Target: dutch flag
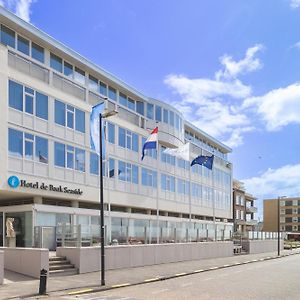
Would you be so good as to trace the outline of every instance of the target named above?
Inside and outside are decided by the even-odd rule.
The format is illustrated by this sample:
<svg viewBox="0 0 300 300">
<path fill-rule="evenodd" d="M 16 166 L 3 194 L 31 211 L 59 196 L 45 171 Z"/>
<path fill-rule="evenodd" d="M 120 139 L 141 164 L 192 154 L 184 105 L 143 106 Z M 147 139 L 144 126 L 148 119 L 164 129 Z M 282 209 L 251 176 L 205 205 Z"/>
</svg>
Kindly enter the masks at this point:
<svg viewBox="0 0 300 300">
<path fill-rule="evenodd" d="M 143 159 L 145 155 L 145 150 L 150 149 L 157 149 L 158 131 L 158 127 L 156 127 L 151 133 L 150 135 L 145 142 L 143 146 L 142 152 L 142 156 L 141 158 L 143 161 Z"/>
</svg>

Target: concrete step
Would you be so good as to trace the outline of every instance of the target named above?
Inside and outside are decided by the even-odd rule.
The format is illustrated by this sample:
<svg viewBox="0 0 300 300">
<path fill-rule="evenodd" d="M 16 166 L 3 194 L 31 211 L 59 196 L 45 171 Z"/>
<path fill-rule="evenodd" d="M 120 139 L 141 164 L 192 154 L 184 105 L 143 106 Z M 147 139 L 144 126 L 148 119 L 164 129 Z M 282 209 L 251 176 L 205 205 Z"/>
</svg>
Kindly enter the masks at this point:
<svg viewBox="0 0 300 300">
<path fill-rule="evenodd" d="M 78 270 L 74 268 L 70 269 L 60 270 L 55 270 L 49 271 L 49 275 L 50 277 L 59 276 L 65 276 L 76 275 L 78 274 Z"/>
<path fill-rule="evenodd" d="M 49 256 L 49 261 L 59 261 L 66 260 L 66 257 L 52 256 L 50 258 Z"/>
<path fill-rule="evenodd" d="M 68 264 L 71 262 L 67 260 L 58 260 L 60 261 L 56 260 L 58 261 L 49 261 L 49 266 L 54 265 L 61 265 Z"/>
<path fill-rule="evenodd" d="M 70 269 L 74 268 L 74 265 L 70 264 L 62 264 L 64 265 L 58 264 L 60 265 L 49 265 L 49 271 L 56 270 L 63 270 Z"/>
</svg>

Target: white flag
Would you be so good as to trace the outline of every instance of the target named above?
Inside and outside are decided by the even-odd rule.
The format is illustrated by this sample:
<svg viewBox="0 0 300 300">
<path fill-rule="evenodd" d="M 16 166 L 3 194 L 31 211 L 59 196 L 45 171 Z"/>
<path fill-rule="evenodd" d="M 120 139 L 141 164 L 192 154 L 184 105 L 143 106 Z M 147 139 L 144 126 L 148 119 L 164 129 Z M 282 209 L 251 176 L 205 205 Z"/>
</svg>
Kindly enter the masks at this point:
<svg viewBox="0 0 300 300">
<path fill-rule="evenodd" d="M 188 161 L 190 160 L 190 143 L 183 144 L 185 145 L 173 149 L 169 148 L 168 148 L 165 150 L 163 152 L 182 159 Z"/>
<path fill-rule="evenodd" d="M 90 117 L 90 132 L 91 148 L 96 151 L 99 156 L 100 154 L 100 147 L 99 138 L 100 132 L 99 127 L 99 116 L 104 110 L 104 106 L 105 108 L 104 102 L 96 105 L 92 108 L 92 111 Z M 103 157 L 105 156 L 105 152 L 104 133 L 104 129 L 102 125 L 102 153 Z"/>
</svg>

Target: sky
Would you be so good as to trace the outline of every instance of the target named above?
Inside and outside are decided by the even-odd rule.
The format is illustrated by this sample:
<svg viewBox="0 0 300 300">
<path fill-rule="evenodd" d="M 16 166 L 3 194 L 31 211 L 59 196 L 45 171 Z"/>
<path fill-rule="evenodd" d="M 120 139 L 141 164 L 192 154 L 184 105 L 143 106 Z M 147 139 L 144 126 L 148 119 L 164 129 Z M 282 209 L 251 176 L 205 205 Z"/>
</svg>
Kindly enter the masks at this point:
<svg viewBox="0 0 300 300">
<path fill-rule="evenodd" d="M 232 148 L 229 160 L 233 162 L 234 178 L 244 182 L 247 190 L 258 198 L 259 215 L 261 215 L 262 199 L 281 196 L 300 196 L 300 30 L 300 0 L 200 0 L 109 0 L 77 0 L 0 0 L 0 4 L 65 44 L 138 90 L 145 95 L 165 101 L 177 107 L 189 121 Z"/>
</svg>

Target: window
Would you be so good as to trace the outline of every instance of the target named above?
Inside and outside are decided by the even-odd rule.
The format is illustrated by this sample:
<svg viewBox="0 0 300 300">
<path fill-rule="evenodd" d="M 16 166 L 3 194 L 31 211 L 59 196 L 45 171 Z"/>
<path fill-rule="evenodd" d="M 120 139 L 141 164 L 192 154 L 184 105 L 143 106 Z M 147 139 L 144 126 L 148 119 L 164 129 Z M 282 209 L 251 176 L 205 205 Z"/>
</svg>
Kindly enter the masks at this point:
<svg viewBox="0 0 300 300">
<path fill-rule="evenodd" d="M 117 101 L 117 94 L 116 89 L 115 89 L 111 87 L 109 87 L 108 94 L 108 98 L 112 100 Z"/>
<path fill-rule="evenodd" d="M 79 68 L 77 67 L 75 67 L 74 79 L 83 85 L 85 85 L 85 72 Z"/>
<path fill-rule="evenodd" d="M 155 120 L 160 122 L 162 119 L 162 108 L 159 106 L 155 106 Z"/>
<path fill-rule="evenodd" d="M 99 87 L 100 89 L 100 94 L 105 95 L 103 96 L 107 96 L 107 85 L 105 83 L 101 82 L 100 83 Z"/>
<path fill-rule="evenodd" d="M 50 53 L 50 67 L 59 72 L 62 73 L 63 66 L 62 65 L 62 60 L 61 58 L 57 56 L 52 53 Z"/>
<path fill-rule="evenodd" d="M 20 131 L 9 128 L 8 133 L 8 145 L 9 155 L 17 157 L 22 157 L 23 155 L 23 133 Z"/>
<path fill-rule="evenodd" d="M 66 105 L 63 103 L 57 100 L 55 100 L 55 123 L 59 124 L 63 126 L 65 126 L 65 113 Z"/>
<path fill-rule="evenodd" d="M 33 160 L 33 152 L 34 136 L 31 134 L 25 133 L 24 145 L 25 151 L 25 158 L 28 159 Z"/>
<path fill-rule="evenodd" d="M 172 165 L 175 166 L 175 156 L 173 156 L 169 154 L 164 153 L 164 150 L 167 148 L 163 146 L 161 146 L 161 161 Z"/>
<path fill-rule="evenodd" d="M 72 65 L 65 61 L 64 62 L 64 75 L 72 79 L 73 77 L 73 67 Z"/>
<path fill-rule="evenodd" d="M 20 36 L 18 36 L 17 43 L 17 50 L 27 55 L 29 55 L 29 41 L 26 39 Z"/>
<path fill-rule="evenodd" d="M 23 111 L 23 86 L 15 82 L 10 80 L 9 83 L 9 106 L 18 110 Z"/>
<path fill-rule="evenodd" d="M 164 190 L 168 191 L 175 192 L 175 178 L 172 176 L 167 175 L 163 174 L 161 174 L 161 189 Z"/>
<path fill-rule="evenodd" d="M 99 175 L 99 158 L 98 154 L 94 153 L 91 152 L 90 155 L 90 173 L 92 174 Z"/>
<path fill-rule="evenodd" d="M 134 165 L 135 164 L 126 163 L 122 161 L 120 161 L 118 162 L 119 168 L 118 170 L 119 174 L 119 180 L 133 183 L 138 184 L 138 166 Z"/>
<path fill-rule="evenodd" d="M 167 124 L 169 123 L 169 119 L 168 116 L 169 118 L 168 110 L 164 109 L 163 110 L 163 122 Z"/>
<path fill-rule="evenodd" d="M 1 25 L 1 43 L 4 43 L 2 44 L 7 45 L 13 48 L 15 48 L 15 32 L 12 30 L 3 25 Z"/>
<path fill-rule="evenodd" d="M 107 124 L 108 132 L 108 142 L 114 144 L 115 142 L 115 125 L 108 122 Z"/>
<path fill-rule="evenodd" d="M 157 173 L 158 172 L 154 171 L 144 168 L 142 168 L 142 185 L 156 188 L 157 186 Z"/>
<path fill-rule="evenodd" d="M 170 111 L 170 116 L 169 114 L 170 120 L 170 125 L 174 127 L 174 112 Z"/>
<path fill-rule="evenodd" d="M 75 148 L 75 170 L 82 171 L 80 172 L 85 172 L 85 151 L 81 149 L 77 148 Z"/>
<path fill-rule="evenodd" d="M 138 184 L 138 166 L 137 166 L 133 164 L 132 167 L 132 183 Z"/>
<path fill-rule="evenodd" d="M 128 100 L 127 105 L 129 109 L 134 110 L 135 110 L 135 101 L 132 99 L 128 97 Z"/>
<path fill-rule="evenodd" d="M 136 110 L 139 114 L 144 115 L 144 102 L 138 101 L 136 101 Z"/>
<path fill-rule="evenodd" d="M 67 146 L 66 157 L 66 167 L 70 169 L 74 169 L 74 147 L 70 146 Z"/>
<path fill-rule="evenodd" d="M 186 181 L 181 179 L 177 179 L 177 187 L 178 187 L 177 189 L 178 193 L 183 194 L 184 194 L 188 195 L 189 193 L 189 183 Z"/>
<path fill-rule="evenodd" d="M 33 96 L 31 95 L 25 94 L 25 112 L 31 114 L 33 114 Z"/>
<path fill-rule="evenodd" d="M 35 138 L 35 154 L 36 160 L 42 163 L 48 163 L 48 140 L 44 138 L 37 136 Z"/>
<path fill-rule="evenodd" d="M 89 75 L 89 89 L 93 90 L 97 92 L 98 92 L 98 79 L 94 77 L 91 75 Z"/>
<path fill-rule="evenodd" d="M 118 170 L 119 174 L 118 175 L 118 179 L 122 181 L 126 181 L 126 163 L 122 161 L 118 161 Z"/>
<path fill-rule="evenodd" d="M 85 113 L 82 111 L 78 109 L 75 109 L 75 129 L 80 132 L 85 133 Z"/>
<path fill-rule="evenodd" d="M 73 107 L 69 105 L 67 105 L 66 110 L 67 127 L 71 128 L 72 130 L 74 127 L 74 107 Z"/>
<path fill-rule="evenodd" d="M 119 146 L 138 152 L 138 135 L 128 130 L 122 129 L 124 128 L 119 127 Z"/>
<path fill-rule="evenodd" d="M 179 117 L 176 113 L 175 118 L 175 125 L 176 129 L 180 130 L 179 129 Z"/>
<path fill-rule="evenodd" d="M 127 96 L 122 93 L 119 93 L 119 103 L 124 106 L 127 106 Z"/>
<path fill-rule="evenodd" d="M 64 167 L 65 167 L 65 145 L 57 142 L 55 142 L 54 145 L 55 151 L 54 149 L 55 159 L 55 166 Z"/>
<path fill-rule="evenodd" d="M 36 93 L 36 116 L 46 120 L 48 120 L 48 96 L 45 95 L 41 93 L 37 92 Z"/>
<path fill-rule="evenodd" d="M 147 118 L 152 119 L 154 119 L 154 105 L 149 103 L 147 103 Z"/>
<path fill-rule="evenodd" d="M 43 48 L 36 44 L 32 42 L 31 50 L 31 54 L 32 58 L 33 58 L 42 63 L 44 63 L 44 48 Z"/>
<path fill-rule="evenodd" d="M 119 128 L 119 146 L 123 147 L 124 148 L 125 148 L 126 142 L 125 129 L 124 129 L 120 127 Z"/>
<path fill-rule="evenodd" d="M 109 171 L 108 175 L 109 173 L 109 178 L 114 178 L 115 176 L 115 160 L 111 158 L 109 160 Z"/>
</svg>

